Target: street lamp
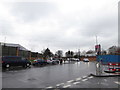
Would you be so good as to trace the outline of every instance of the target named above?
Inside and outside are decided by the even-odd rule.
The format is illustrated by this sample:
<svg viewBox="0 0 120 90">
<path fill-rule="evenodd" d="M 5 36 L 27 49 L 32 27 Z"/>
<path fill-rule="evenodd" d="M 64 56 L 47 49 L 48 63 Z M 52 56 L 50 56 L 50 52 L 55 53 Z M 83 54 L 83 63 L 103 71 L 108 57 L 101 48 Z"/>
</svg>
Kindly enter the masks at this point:
<svg viewBox="0 0 120 90">
<path fill-rule="evenodd" d="M 80 61 L 80 49 L 78 49 L 78 57 Z"/>
</svg>

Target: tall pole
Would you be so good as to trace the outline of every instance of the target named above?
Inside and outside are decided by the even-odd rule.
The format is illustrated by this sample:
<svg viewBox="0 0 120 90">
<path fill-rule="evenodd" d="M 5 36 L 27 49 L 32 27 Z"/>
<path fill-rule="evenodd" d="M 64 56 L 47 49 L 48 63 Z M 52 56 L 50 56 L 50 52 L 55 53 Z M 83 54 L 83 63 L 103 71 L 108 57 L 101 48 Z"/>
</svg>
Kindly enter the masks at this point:
<svg viewBox="0 0 120 90">
<path fill-rule="evenodd" d="M 6 36 L 5 36 L 4 40 L 3 44 L 4 42 L 4 46 L 6 42 Z"/>
<path fill-rule="evenodd" d="M 78 49 L 79 59 L 80 61 L 80 49 Z"/>
<path fill-rule="evenodd" d="M 98 45 L 97 35 L 96 38 L 96 45 Z"/>
</svg>

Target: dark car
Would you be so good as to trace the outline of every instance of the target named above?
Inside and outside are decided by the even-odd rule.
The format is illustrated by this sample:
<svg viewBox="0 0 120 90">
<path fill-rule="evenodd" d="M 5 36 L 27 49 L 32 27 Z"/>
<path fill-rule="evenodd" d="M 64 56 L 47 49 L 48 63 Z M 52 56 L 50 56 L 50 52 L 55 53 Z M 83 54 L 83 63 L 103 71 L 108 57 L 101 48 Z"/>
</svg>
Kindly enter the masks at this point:
<svg viewBox="0 0 120 90">
<path fill-rule="evenodd" d="M 1 61 L 2 63 L 2 67 L 7 68 L 11 67 L 12 66 L 17 66 L 30 67 L 31 63 L 29 60 L 25 59 L 21 58 L 23 57 L 17 56 L 3 56 L 1 60 L 3 61 Z"/>
<path fill-rule="evenodd" d="M 45 60 L 41 59 L 36 59 L 35 61 L 34 59 L 32 65 L 35 66 L 37 66 L 46 65 L 47 63 Z"/>
</svg>

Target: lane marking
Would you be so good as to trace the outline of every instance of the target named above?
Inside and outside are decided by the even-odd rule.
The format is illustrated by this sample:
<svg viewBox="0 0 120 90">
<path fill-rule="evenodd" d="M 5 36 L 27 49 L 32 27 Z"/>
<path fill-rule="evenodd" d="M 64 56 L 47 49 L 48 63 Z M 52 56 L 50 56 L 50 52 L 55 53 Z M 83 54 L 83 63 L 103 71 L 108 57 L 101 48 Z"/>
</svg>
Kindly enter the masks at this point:
<svg viewBox="0 0 120 90">
<path fill-rule="evenodd" d="M 90 79 L 94 77 L 92 76 L 91 76 L 87 78 L 89 78 Z"/>
<path fill-rule="evenodd" d="M 60 84 L 55 85 L 58 86 L 60 86 Z"/>
<path fill-rule="evenodd" d="M 79 84 L 81 82 L 75 82 L 72 84 Z"/>
<path fill-rule="evenodd" d="M 45 88 L 54 88 L 51 86 L 47 87 Z"/>
<path fill-rule="evenodd" d="M 72 86 L 70 85 L 67 85 L 65 86 L 62 87 L 65 88 Z"/>
<path fill-rule="evenodd" d="M 61 84 L 56 84 L 56 86 L 59 86 L 65 84 L 63 83 L 59 83 Z"/>
<path fill-rule="evenodd" d="M 55 85 L 58 86 L 60 86 L 60 84 Z"/>
<path fill-rule="evenodd" d="M 85 81 L 89 79 L 84 79 L 81 81 Z"/>
<path fill-rule="evenodd" d="M 70 81 L 66 81 L 70 83 L 74 81 L 75 80 L 68 80 Z"/>
<path fill-rule="evenodd" d="M 84 76 L 81 78 L 86 78 L 88 76 Z"/>
<path fill-rule="evenodd" d="M 120 85 L 120 82 L 116 81 L 113 82 Z"/>
<path fill-rule="evenodd" d="M 81 80 L 81 78 L 76 78 L 76 81 Z"/>
</svg>

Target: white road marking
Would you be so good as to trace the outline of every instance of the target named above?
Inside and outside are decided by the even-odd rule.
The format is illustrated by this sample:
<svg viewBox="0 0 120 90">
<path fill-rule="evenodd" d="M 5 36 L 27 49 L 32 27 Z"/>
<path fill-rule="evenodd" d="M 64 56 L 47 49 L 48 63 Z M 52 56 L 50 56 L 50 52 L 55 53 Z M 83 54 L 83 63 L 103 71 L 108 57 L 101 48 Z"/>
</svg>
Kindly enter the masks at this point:
<svg viewBox="0 0 120 90">
<path fill-rule="evenodd" d="M 72 84 L 77 84 L 81 82 L 75 82 Z"/>
<path fill-rule="evenodd" d="M 87 78 L 89 78 L 90 79 L 94 77 L 92 76 L 91 76 Z"/>
<path fill-rule="evenodd" d="M 114 81 L 115 83 L 120 85 L 120 82 L 116 81 Z"/>
<path fill-rule="evenodd" d="M 60 86 L 60 84 L 55 85 L 58 86 Z"/>
<path fill-rule="evenodd" d="M 88 76 L 84 76 L 81 78 L 86 78 Z"/>
<path fill-rule="evenodd" d="M 76 81 L 81 80 L 81 78 L 76 78 Z"/>
<path fill-rule="evenodd" d="M 84 79 L 81 81 L 85 81 L 89 79 Z"/>
<path fill-rule="evenodd" d="M 65 84 L 63 83 L 59 83 L 61 84 L 56 84 L 56 86 L 59 86 Z"/>
<path fill-rule="evenodd" d="M 45 88 L 54 88 L 51 86 L 47 87 Z"/>
<path fill-rule="evenodd" d="M 67 85 L 65 86 L 62 87 L 65 88 L 72 86 L 70 85 Z"/>
<path fill-rule="evenodd" d="M 60 84 L 55 85 L 58 86 L 60 86 Z"/>
<path fill-rule="evenodd" d="M 70 83 L 74 81 L 75 80 L 68 80 L 70 81 L 66 81 Z"/>
<path fill-rule="evenodd" d="M 65 84 L 63 83 L 61 83 L 59 84 L 55 85 L 58 86 Z"/>
</svg>

